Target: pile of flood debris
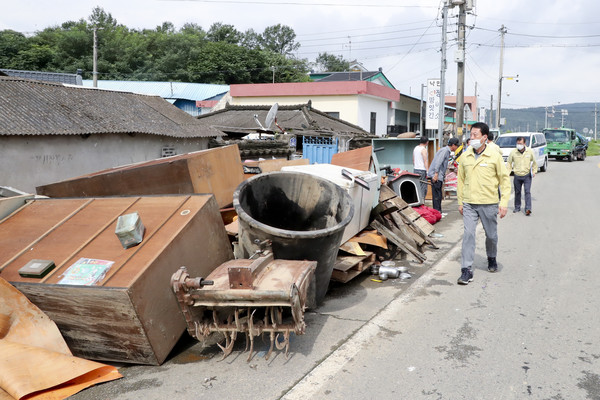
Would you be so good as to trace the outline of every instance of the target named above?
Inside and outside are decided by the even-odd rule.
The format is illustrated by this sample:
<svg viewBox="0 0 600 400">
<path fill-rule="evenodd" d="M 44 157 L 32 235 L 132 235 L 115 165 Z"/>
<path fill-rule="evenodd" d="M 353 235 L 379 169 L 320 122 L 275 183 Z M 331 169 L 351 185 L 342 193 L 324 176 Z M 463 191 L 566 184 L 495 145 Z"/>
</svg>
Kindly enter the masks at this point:
<svg viewBox="0 0 600 400">
<path fill-rule="evenodd" d="M 200 341 L 215 333 L 224 336 L 223 357 L 229 355 L 238 336 L 244 334 L 252 357 L 254 338 L 265 335 L 271 340 L 267 359 L 275 349 L 288 352 L 290 335 L 305 333 L 304 311 L 318 307 L 325 297 L 330 281 L 347 282 L 366 272 L 382 279 L 400 277 L 406 270 L 388 262 L 410 259 L 425 261 L 424 246 L 437 247 L 430 237 L 434 229 L 402 196 L 387 185 L 385 174 L 374 168 L 374 155 L 371 146 L 334 155 L 331 164 L 308 165 L 308 160 L 264 160 L 242 163 L 237 145 L 233 145 L 113 168 L 37 187 L 37 196 L 21 194 L 0 197 L 4 217 L 0 222 L 0 279 L 10 283 L 54 322 L 74 356 L 101 361 L 161 365 L 185 330 Z"/>
</svg>

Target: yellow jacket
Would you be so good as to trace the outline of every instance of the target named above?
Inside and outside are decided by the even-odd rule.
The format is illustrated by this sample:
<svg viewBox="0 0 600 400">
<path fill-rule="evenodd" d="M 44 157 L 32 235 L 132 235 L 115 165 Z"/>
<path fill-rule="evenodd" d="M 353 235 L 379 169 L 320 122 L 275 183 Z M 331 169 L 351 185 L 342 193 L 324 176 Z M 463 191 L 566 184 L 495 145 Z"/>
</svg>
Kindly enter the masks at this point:
<svg viewBox="0 0 600 400">
<path fill-rule="evenodd" d="M 461 161 L 458 167 L 457 197 L 459 206 L 464 203 L 477 204 L 492 204 L 499 203 L 500 206 L 507 207 L 511 190 L 511 184 L 509 174 L 502 157 L 496 150 L 488 145 L 476 160 L 472 146 L 468 148 L 461 156 Z M 500 187 L 501 198 L 498 197 L 498 188 Z"/>
<path fill-rule="evenodd" d="M 537 172 L 538 167 L 536 162 L 535 157 L 532 151 L 529 147 L 526 147 L 523 153 L 522 153 L 516 148 L 512 150 L 508 157 L 507 164 L 509 175 L 511 171 L 514 171 L 515 175 L 522 176 L 526 176 L 532 171 Z"/>
<path fill-rule="evenodd" d="M 491 142 L 491 141 L 487 143 L 487 146 L 491 148 L 492 149 L 496 150 L 502 157 L 503 154 L 501 149 L 495 142 Z"/>
</svg>

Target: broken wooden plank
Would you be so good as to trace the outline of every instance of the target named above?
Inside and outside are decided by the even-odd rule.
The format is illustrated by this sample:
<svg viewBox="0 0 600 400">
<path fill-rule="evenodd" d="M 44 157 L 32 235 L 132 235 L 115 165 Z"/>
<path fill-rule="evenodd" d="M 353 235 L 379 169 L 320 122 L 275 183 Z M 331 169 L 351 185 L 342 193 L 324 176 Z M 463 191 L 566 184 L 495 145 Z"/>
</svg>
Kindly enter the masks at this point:
<svg viewBox="0 0 600 400">
<path fill-rule="evenodd" d="M 373 252 L 365 251 L 365 256 L 338 256 L 334 265 L 334 270 L 342 271 L 346 271 L 352 269 L 360 271 L 364 270 L 364 269 L 375 261 L 375 255 Z"/>
<path fill-rule="evenodd" d="M 362 273 L 363 271 L 354 270 L 350 269 L 352 270 L 346 271 L 333 270 L 332 273 L 331 280 L 343 283 L 346 283 Z"/>
<path fill-rule="evenodd" d="M 394 191 L 393 189 L 386 185 L 381 185 L 380 190 L 379 202 L 384 202 L 388 200 L 398 196 Z"/>
<path fill-rule="evenodd" d="M 374 227 L 387 237 L 391 242 L 395 244 L 404 251 L 413 255 L 421 262 L 426 261 L 426 256 L 422 253 L 406 243 L 406 242 L 393 231 L 393 229 L 387 226 L 382 222 L 378 220 L 374 220 L 371 225 Z"/>
<path fill-rule="evenodd" d="M 337 281 L 342 283 L 346 283 L 366 270 L 374 263 L 376 258 L 374 253 L 366 251 L 367 255 L 366 257 L 350 256 L 338 257 L 332 273 L 331 280 Z"/>
<path fill-rule="evenodd" d="M 402 219 L 399 213 L 393 213 L 388 216 L 394 223 L 397 228 L 401 232 L 402 236 L 401 237 L 409 244 L 414 247 L 422 245 L 426 240 L 423 238 L 407 226 L 406 224 Z"/>
</svg>

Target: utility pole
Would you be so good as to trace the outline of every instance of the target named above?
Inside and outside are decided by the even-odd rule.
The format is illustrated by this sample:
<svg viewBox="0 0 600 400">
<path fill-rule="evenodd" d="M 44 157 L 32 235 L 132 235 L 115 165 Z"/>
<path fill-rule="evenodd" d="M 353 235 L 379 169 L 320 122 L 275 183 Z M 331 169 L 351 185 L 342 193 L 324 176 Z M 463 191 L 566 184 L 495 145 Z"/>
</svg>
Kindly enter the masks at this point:
<svg viewBox="0 0 600 400">
<path fill-rule="evenodd" d="M 98 75 L 97 68 L 97 28 L 98 27 L 94 26 L 93 31 L 93 87 L 97 87 L 97 73 Z"/>
<path fill-rule="evenodd" d="M 499 75 L 498 96 L 497 101 L 496 124 L 496 128 L 500 129 L 501 115 L 501 98 L 502 90 L 503 68 L 504 46 L 504 36 L 507 31 L 503 24 L 500 30 L 501 36 L 500 59 Z"/>
<path fill-rule="evenodd" d="M 440 147 L 442 148 L 445 117 L 445 73 L 447 65 L 446 64 L 447 28 L 448 7 L 447 0 L 444 0 L 444 3 L 442 11 L 442 18 L 443 22 L 442 29 L 441 61 L 440 86 L 440 92 L 439 117 L 438 126 L 438 142 Z"/>
<path fill-rule="evenodd" d="M 478 89 L 478 84 L 479 83 L 475 82 L 475 86 L 474 91 L 475 89 L 474 97 L 475 95 L 475 101 L 477 105 L 476 107 L 475 114 L 475 118 L 474 118 L 478 123 L 479 121 L 479 108 Z"/>
<path fill-rule="evenodd" d="M 419 122 L 420 120 L 419 127 L 419 132 L 421 136 L 424 134 L 423 125 L 423 90 L 425 86 L 424 84 L 421 84 L 421 92 L 420 103 Z"/>
<path fill-rule="evenodd" d="M 462 141 L 464 118 L 464 91 L 465 69 L 465 30 L 466 18 L 465 3 L 464 1 L 457 6 L 459 6 L 458 29 L 458 49 L 456 53 L 455 60 L 457 63 L 457 85 L 456 108 L 456 126 L 458 139 Z"/>
<path fill-rule="evenodd" d="M 494 120 L 493 113 L 493 95 L 490 95 L 490 113 L 489 122 L 489 126 L 493 126 L 493 118 Z"/>
<path fill-rule="evenodd" d="M 597 140 L 597 113 L 598 115 L 597 107 L 597 103 L 595 103 L 594 108 L 594 140 Z"/>
</svg>

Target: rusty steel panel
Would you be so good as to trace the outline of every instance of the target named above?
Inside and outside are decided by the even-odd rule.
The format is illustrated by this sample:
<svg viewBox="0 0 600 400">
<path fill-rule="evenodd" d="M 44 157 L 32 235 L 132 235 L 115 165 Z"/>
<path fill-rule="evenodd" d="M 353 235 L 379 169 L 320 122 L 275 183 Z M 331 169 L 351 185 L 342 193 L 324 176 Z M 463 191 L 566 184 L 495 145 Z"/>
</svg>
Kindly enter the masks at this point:
<svg viewBox="0 0 600 400">
<path fill-rule="evenodd" d="M 184 265 L 196 275 L 207 275 L 219 265 L 233 258 L 231 246 L 224 228 L 217 204 L 213 195 L 175 195 L 72 199 L 44 199 L 34 200 L 0 224 L 0 275 L 20 290 L 55 321 L 75 355 L 98 360 L 152 364 L 161 364 L 186 328 L 169 284 L 173 270 Z M 59 284 L 66 270 L 82 257 L 114 262 L 104 277 L 93 286 Z M 118 216 L 134 211 L 138 213 L 146 229 L 142 242 L 125 250 L 115 232 Z M 53 260 L 57 267 L 41 279 L 20 276 L 17 271 L 32 259 Z"/>
</svg>

